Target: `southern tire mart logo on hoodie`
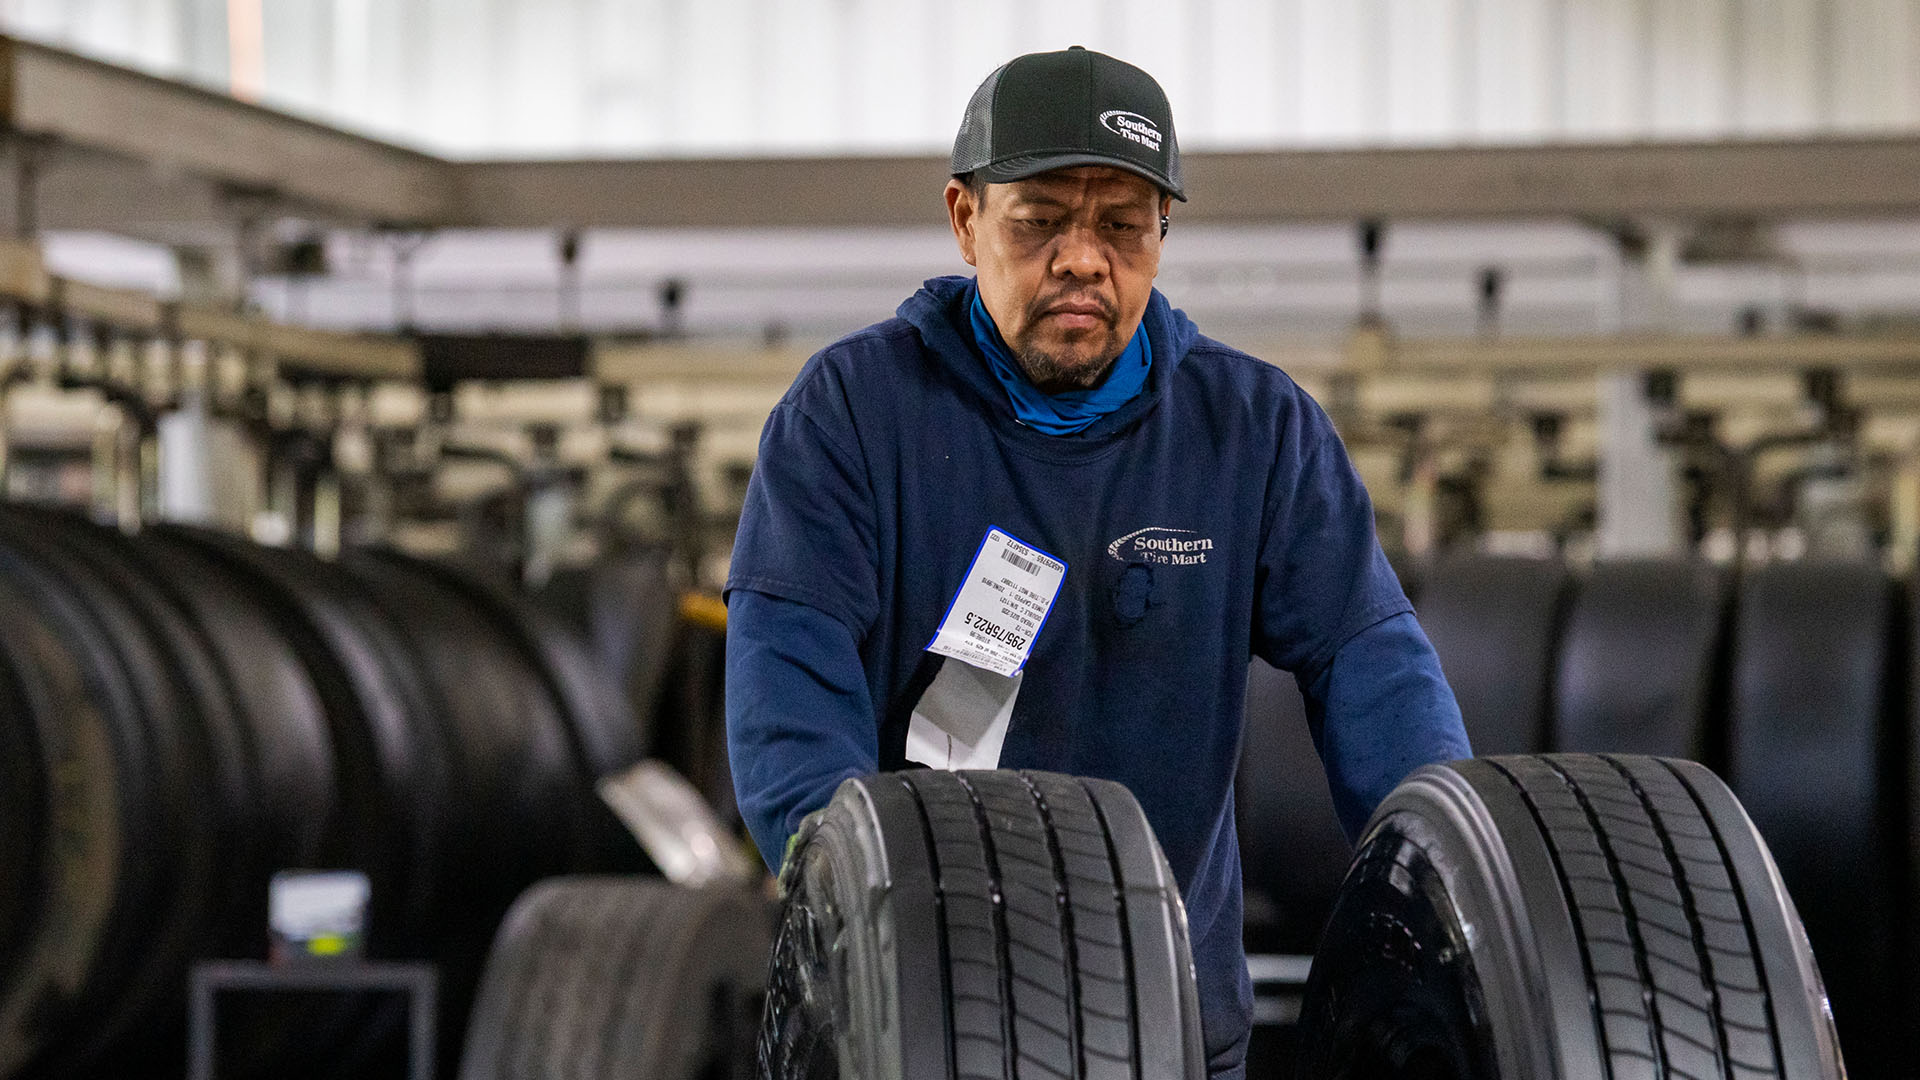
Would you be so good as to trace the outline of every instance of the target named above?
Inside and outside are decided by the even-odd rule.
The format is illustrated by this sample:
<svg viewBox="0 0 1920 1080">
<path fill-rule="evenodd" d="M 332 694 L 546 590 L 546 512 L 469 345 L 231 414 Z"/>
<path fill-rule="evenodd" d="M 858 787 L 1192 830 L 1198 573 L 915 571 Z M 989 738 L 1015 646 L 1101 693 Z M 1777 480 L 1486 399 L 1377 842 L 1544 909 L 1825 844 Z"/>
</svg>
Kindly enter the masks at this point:
<svg viewBox="0 0 1920 1080">
<path fill-rule="evenodd" d="M 1146 527 L 1127 534 L 1112 541 L 1106 550 L 1109 556 L 1123 563 L 1139 563 L 1149 565 L 1198 565 L 1206 563 L 1215 545 L 1210 538 L 1198 537 L 1194 530 L 1159 527 Z"/>
</svg>

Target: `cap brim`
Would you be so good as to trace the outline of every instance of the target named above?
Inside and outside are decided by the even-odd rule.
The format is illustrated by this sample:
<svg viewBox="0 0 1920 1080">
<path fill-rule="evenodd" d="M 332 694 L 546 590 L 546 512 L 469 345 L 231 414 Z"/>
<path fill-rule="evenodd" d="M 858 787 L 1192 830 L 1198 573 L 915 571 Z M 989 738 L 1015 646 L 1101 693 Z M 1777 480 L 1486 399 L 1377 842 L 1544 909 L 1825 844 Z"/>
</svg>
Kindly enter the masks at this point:
<svg viewBox="0 0 1920 1080">
<path fill-rule="evenodd" d="M 986 164 L 972 173 L 990 183 L 1009 183 L 1059 169 L 1079 166 L 1098 165 L 1122 169 L 1148 180 L 1178 201 L 1187 201 L 1185 194 L 1164 176 L 1133 161 L 1115 156 L 1084 152 L 1070 152 L 1061 154 L 1017 156 Z"/>
</svg>

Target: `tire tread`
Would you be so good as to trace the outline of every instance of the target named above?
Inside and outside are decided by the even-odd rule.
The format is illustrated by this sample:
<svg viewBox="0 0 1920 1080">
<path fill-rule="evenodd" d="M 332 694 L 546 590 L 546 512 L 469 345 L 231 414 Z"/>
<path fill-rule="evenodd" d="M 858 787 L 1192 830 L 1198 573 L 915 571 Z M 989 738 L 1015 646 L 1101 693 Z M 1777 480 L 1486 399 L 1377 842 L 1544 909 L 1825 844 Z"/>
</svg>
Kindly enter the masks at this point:
<svg viewBox="0 0 1920 1080">
<path fill-rule="evenodd" d="M 1734 884 L 1733 870 L 1708 814 L 1679 772 L 1663 760 L 1609 755 L 1560 754 L 1484 759 L 1517 790 L 1538 824 L 1557 870 L 1587 970 L 1603 1057 L 1612 1076 L 1660 1075 L 1671 1077 L 1778 1077 L 1782 1060 L 1745 900 Z"/>
<path fill-rule="evenodd" d="M 920 807 L 935 871 L 953 1040 L 953 1077 L 1044 1080 L 1134 1080 L 1138 1075 L 1138 1030 L 1122 877 L 1103 816 L 1089 791 L 1074 779 L 1044 772 L 1001 770 L 952 773 L 918 770 L 897 775 Z"/>
</svg>

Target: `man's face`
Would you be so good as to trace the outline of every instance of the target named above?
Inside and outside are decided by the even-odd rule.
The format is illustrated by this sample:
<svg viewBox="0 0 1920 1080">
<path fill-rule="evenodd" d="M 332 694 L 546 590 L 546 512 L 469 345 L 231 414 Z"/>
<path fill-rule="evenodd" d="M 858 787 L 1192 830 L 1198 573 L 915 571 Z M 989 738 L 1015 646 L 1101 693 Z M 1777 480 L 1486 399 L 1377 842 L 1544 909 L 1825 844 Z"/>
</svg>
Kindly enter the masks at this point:
<svg viewBox="0 0 1920 1080">
<path fill-rule="evenodd" d="M 976 268 L 981 300 L 1028 376 L 1041 390 L 1052 393 L 1096 385 L 1139 327 L 1156 276 L 1161 249 L 1159 221 L 1172 202 L 1149 181 L 1126 171 L 1104 166 L 1084 166 L 1053 171 L 1013 183 L 987 185 L 982 199 L 954 180 L 945 191 L 951 223 L 964 259 Z"/>
</svg>

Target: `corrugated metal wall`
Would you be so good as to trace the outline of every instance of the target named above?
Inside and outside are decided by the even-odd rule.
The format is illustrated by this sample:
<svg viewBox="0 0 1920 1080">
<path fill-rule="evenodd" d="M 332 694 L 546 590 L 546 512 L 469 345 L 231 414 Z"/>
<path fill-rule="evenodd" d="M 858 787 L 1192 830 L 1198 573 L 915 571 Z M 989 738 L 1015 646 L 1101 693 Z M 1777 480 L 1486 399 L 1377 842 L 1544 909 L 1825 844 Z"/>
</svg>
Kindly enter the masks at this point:
<svg viewBox="0 0 1920 1080">
<path fill-rule="evenodd" d="M 15 32 L 222 87 L 228 83 L 228 11 L 256 5 L 264 17 L 265 100 L 340 123 L 461 155 L 530 155 L 938 150 L 946 144 L 968 93 L 994 65 L 1019 52 L 1078 43 L 1126 57 L 1156 73 L 1171 95 L 1185 145 L 1197 147 L 1523 142 L 1569 139 L 1697 138 L 1920 129 L 1920 0 L 1186 0 L 973 0 L 965 5 L 907 0 L 0 0 L 0 19 Z"/>
</svg>

